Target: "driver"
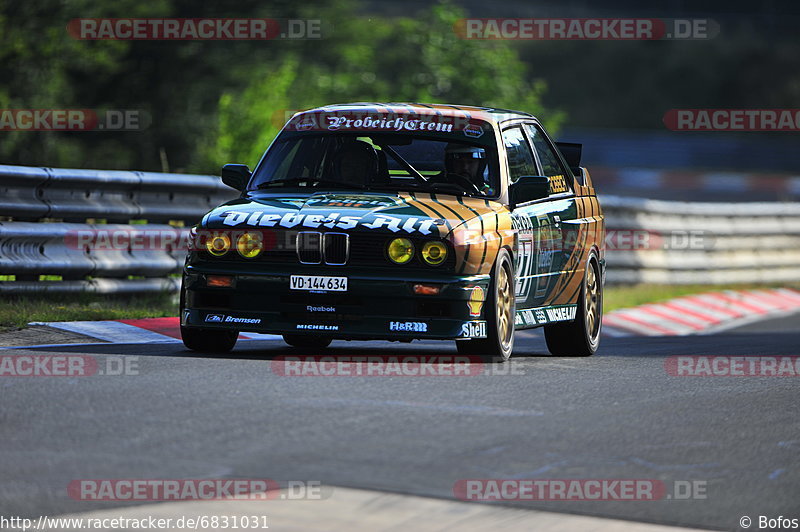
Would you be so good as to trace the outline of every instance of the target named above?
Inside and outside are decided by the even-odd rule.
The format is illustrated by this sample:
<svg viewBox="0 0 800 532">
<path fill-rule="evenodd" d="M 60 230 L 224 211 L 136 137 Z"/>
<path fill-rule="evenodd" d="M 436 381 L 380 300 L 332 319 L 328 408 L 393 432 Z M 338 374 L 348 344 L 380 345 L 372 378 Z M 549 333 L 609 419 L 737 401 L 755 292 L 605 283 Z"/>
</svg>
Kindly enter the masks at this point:
<svg viewBox="0 0 800 532">
<path fill-rule="evenodd" d="M 479 147 L 456 143 L 449 143 L 445 149 L 445 166 L 447 174 L 454 174 L 465 178 L 474 184 L 481 193 L 485 195 L 493 195 L 493 188 L 485 181 L 484 176 L 487 165 L 486 153 L 484 149 Z"/>
</svg>

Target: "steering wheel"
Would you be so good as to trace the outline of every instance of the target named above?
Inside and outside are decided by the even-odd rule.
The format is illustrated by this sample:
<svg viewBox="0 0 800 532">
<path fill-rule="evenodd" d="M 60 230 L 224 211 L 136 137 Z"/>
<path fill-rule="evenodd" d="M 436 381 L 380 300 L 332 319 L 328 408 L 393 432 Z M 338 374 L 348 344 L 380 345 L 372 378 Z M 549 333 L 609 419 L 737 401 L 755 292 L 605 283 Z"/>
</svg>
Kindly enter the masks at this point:
<svg viewBox="0 0 800 532">
<path fill-rule="evenodd" d="M 447 180 L 451 180 L 457 183 L 468 192 L 473 192 L 480 195 L 481 191 L 476 184 L 466 177 L 462 175 L 454 173 L 447 173 L 446 178 Z"/>
</svg>

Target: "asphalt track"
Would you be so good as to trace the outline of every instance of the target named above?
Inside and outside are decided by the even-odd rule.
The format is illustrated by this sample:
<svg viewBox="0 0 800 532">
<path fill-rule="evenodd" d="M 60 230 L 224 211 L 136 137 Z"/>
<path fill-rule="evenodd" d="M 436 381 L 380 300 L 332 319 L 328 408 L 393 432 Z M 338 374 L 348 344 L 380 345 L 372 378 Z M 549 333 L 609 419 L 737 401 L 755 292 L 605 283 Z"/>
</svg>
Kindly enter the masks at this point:
<svg viewBox="0 0 800 532">
<path fill-rule="evenodd" d="M 74 479 L 165 478 L 271 478 L 279 481 L 319 479 L 324 485 L 369 489 L 450 499 L 458 479 L 493 478 L 534 479 L 659 479 L 669 487 L 676 481 L 705 482 L 707 498 L 690 500 L 503 502 L 511 506 L 646 522 L 721 529 L 738 529 L 740 516 L 800 517 L 800 422 L 798 418 L 798 377 L 673 377 L 665 369 L 665 358 L 674 355 L 726 355 L 767 356 L 800 355 L 797 315 L 773 323 L 747 326 L 751 332 L 728 332 L 712 336 L 604 338 L 599 354 L 586 360 L 549 357 L 539 334 L 519 335 L 512 373 L 461 377 L 288 377 L 272 372 L 273 357 L 298 354 L 280 342 L 242 341 L 229 356 L 201 356 L 174 344 L 77 346 L 6 351 L 2 354 L 80 354 L 136 360 L 139 374 L 123 376 L 0 378 L 0 514 L 35 517 L 125 506 L 124 502 L 88 502 L 69 499 L 65 486 Z M 327 353 L 340 355 L 455 354 L 453 344 L 429 342 L 407 344 L 335 342 Z"/>
</svg>

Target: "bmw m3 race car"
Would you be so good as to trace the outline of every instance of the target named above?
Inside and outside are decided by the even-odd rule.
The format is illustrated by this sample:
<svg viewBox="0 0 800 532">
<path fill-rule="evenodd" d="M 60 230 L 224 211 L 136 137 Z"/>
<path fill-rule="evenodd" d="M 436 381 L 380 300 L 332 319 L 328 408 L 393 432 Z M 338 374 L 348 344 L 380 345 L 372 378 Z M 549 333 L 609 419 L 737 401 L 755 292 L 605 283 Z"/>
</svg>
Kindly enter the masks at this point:
<svg viewBox="0 0 800 532">
<path fill-rule="evenodd" d="M 200 351 L 232 350 L 240 331 L 280 334 L 291 346 L 324 348 L 334 339 L 409 341 L 415 339 L 455 340 L 459 353 L 504 360 L 512 354 L 515 330 L 543 326 L 548 348 L 555 356 L 591 356 L 597 349 L 600 335 L 605 262 L 603 254 L 604 220 L 588 171 L 580 166 L 581 145 L 554 143 L 534 116 L 523 112 L 453 105 L 359 103 L 323 107 L 295 114 L 273 141 L 252 173 L 245 165 L 229 164 L 222 168 L 222 181 L 241 192 L 241 196 L 208 212 L 191 232 L 194 242 L 185 261 L 181 294 L 181 332 L 186 347 Z"/>
</svg>

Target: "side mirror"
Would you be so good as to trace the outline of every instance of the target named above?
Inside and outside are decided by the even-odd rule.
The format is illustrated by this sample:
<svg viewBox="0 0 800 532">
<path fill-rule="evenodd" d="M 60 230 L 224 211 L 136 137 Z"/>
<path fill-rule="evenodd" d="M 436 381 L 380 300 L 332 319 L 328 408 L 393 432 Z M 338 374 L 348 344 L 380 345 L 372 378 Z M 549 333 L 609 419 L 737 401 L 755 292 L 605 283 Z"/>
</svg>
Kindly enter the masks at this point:
<svg viewBox="0 0 800 532">
<path fill-rule="evenodd" d="M 521 176 L 510 188 L 510 201 L 512 208 L 518 204 L 536 200 L 546 198 L 550 195 L 550 181 L 548 177 L 544 176 Z"/>
<path fill-rule="evenodd" d="M 221 176 L 222 182 L 226 185 L 240 191 L 244 191 L 251 176 L 251 172 L 247 165 L 239 164 L 227 164 L 222 167 Z"/>
</svg>

